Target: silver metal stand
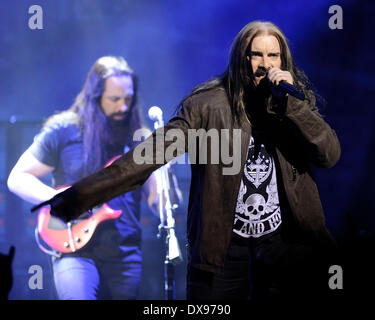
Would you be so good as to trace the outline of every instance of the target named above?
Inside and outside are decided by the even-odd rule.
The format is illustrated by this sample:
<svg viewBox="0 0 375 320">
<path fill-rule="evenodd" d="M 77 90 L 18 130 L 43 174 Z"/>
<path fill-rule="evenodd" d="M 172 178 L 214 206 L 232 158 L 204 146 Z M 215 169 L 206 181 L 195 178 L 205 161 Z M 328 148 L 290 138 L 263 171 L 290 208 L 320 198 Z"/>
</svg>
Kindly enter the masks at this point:
<svg viewBox="0 0 375 320">
<path fill-rule="evenodd" d="M 167 164 L 158 169 L 155 173 L 158 183 L 159 204 L 160 224 L 158 227 L 158 237 L 164 241 L 165 247 L 164 273 L 165 293 L 165 300 L 175 300 L 175 289 L 174 266 L 177 264 L 182 262 L 183 260 L 179 246 L 178 240 L 175 234 L 175 223 L 173 211 L 179 207 L 177 201 L 171 201 L 171 166 L 168 162 Z M 164 123 L 162 117 L 162 111 L 157 107 L 152 107 L 149 111 L 149 117 L 156 122 L 154 122 L 154 128 L 157 129 L 163 127 Z M 152 113 L 152 108 L 154 112 Z"/>
</svg>

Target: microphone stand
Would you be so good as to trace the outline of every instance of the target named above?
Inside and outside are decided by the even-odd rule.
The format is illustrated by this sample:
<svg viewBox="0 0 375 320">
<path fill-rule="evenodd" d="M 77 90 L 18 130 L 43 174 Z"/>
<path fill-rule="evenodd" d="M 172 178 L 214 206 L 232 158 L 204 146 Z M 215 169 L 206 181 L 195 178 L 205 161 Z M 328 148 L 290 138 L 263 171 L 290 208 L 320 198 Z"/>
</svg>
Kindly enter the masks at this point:
<svg viewBox="0 0 375 320">
<path fill-rule="evenodd" d="M 165 245 L 164 276 L 165 300 L 175 300 L 175 290 L 174 267 L 177 264 L 182 262 L 183 260 L 179 246 L 178 240 L 175 233 L 175 221 L 173 216 L 173 212 L 178 206 L 177 202 L 172 204 L 170 193 L 171 186 L 169 174 L 170 164 L 168 163 L 155 171 L 158 183 L 159 204 L 160 224 L 158 227 L 158 238 L 163 240 Z M 161 116 L 154 124 L 155 129 L 164 126 Z M 165 202 L 165 208 L 161 205 Z"/>
</svg>

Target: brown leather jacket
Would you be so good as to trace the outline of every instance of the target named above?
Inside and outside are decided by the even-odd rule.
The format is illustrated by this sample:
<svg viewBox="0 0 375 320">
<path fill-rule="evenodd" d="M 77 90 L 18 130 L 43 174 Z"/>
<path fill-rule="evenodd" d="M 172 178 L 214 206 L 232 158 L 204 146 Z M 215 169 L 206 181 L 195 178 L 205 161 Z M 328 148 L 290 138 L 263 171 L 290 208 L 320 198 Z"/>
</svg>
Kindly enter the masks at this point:
<svg viewBox="0 0 375 320">
<path fill-rule="evenodd" d="M 312 177 L 309 164 L 324 168 L 332 167 L 340 158 L 340 145 L 336 134 L 322 118 L 313 104 L 288 96 L 284 113 L 280 115 L 268 110 L 273 119 L 269 133 L 273 139 L 278 169 L 279 194 L 286 199 L 281 211 L 289 214 L 298 232 L 322 243 L 331 242 L 332 238 L 325 226 L 323 210 L 316 185 Z M 236 202 L 243 170 L 234 175 L 222 175 L 223 162 L 217 164 L 191 164 L 192 171 L 187 220 L 188 264 L 207 271 L 221 272 L 223 267 L 231 236 Z M 156 163 L 137 165 L 133 160 L 133 149 L 110 166 L 95 173 L 79 181 L 66 191 L 53 198 L 51 207 L 53 212 L 67 220 L 76 217 L 81 213 L 120 194 L 135 189 L 144 183 L 152 172 L 162 165 Z M 246 116 L 238 123 L 232 122 L 232 112 L 224 89 L 220 87 L 192 96 L 185 101 L 176 115 L 164 126 L 164 132 L 170 129 L 181 129 L 187 138 L 187 129 L 241 129 L 241 169 L 245 163 L 251 131 L 251 126 Z M 156 136 L 163 133 L 157 130 L 142 144 L 153 144 L 153 158 L 164 155 L 164 151 L 172 142 L 165 142 L 163 147 L 155 145 Z M 182 150 L 187 151 L 187 142 Z M 230 151 L 233 142 L 230 137 Z"/>
</svg>

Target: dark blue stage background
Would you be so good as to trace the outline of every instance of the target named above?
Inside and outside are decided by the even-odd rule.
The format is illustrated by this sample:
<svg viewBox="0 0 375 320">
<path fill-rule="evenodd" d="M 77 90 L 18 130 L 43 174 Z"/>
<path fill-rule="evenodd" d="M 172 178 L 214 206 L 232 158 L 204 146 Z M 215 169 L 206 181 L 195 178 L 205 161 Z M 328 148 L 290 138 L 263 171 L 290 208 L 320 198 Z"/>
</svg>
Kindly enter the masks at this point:
<svg viewBox="0 0 375 320">
<path fill-rule="evenodd" d="M 142 104 L 146 113 L 153 104 L 162 107 L 166 121 L 180 100 L 197 84 L 223 71 L 226 66 L 230 45 L 238 31 L 251 20 L 269 20 L 280 26 L 289 39 L 293 55 L 299 67 L 303 69 L 329 104 L 321 111 L 326 117 L 326 121 L 336 130 L 342 145 L 342 156 L 335 168 L 314 170 L 325 210 L 327 226 L 356 266 L 351 268 L 351 278 L 358 282 L 367 281 L 368 262 L 374 251 L 372 246 L 375 232 L 374 175 L 371 165 L 375 163 L 374 98 L 374 26 L 375 3 L 371 1 L 307 1 L 173 0 L 160 1 L 102 0 L 38 0 L 34 1 L 19 0 L 10 2 L 1 1 L 0 42 L 0 252 L 6 253 L 11 245 L 17 247 L 13 267 L 14 283 L 9 299 L 56 299 L 48 257 L 39 250 L 34 239 L 36 216 L 29 213 L 30 206 L 9 192 L 5 184 L 10 170 L 40 128 L 42 121 L 52 113 L 69 107 L 82 86 L 90 67 L 98 57 L 105 55 L 123 55 L 139 75 Z M 158 222 L 144 206 L 142 216 L 143 234 L 144 272 L 140 299 L 163 299 L 163 261 L 162 242 L 156 238 Z M 188 165 L 176 165 L 175 170 L 186 200 L 176 214 L 178 238 L 185 258 L 185 227 L 190 171 Z M 27 11 L 32 4 L 40 5 L 43 10 L 43 30 L 30 30 L 28 23 L 31 16 Z M 330 16 L 328 10 L 331 5 L 340 5 L 343 10 L 343 29 L 330 29 L 328 23 Z M 43 289 L 31 289 L 28 284 L 30 277 L 29 268 L 34 265 L 42 266 L 43 273 Z M 176 267 L 176 293 L 178 299 L 185 299 L 185 262 Z"/>
</svg>

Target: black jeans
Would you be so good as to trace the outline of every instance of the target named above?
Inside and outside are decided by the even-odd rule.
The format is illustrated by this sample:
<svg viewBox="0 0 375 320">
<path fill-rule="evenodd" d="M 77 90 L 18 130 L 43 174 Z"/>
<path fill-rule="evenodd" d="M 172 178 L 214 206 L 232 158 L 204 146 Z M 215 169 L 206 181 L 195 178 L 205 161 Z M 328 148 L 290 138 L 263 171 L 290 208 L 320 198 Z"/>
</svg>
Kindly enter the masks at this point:
<svg viewBox="0 0 375 320">
<path fill-rule="evenodd" d="M 224 274 L 218 274 L 197 269 L 193 267 L 188 267 L 187 280 L 187 300 L 247 300 L 250 292 L 249 273 L 249 247 L 245 246 L 241 246 L 231 242 L 228 252 Z"/>
<path fill-rule="evenodd" d="M 200 270 L 193 267 L 188 267 L 187 282 L 187 300 L 260 300 L 274 298 L 299 298 L 304 299 L 308 298 L 323 297 L 328 291 L 328 259 L 319 248 L 304 244 L 285 242 L 278 232 L 258 239 L 251 239 L 249 246 L 241 245 L 232 240 L 228 252 L 223 274 L 214 273 Z"/>
</svg>

